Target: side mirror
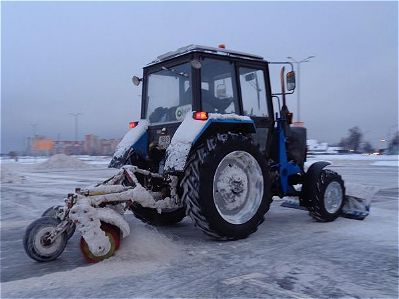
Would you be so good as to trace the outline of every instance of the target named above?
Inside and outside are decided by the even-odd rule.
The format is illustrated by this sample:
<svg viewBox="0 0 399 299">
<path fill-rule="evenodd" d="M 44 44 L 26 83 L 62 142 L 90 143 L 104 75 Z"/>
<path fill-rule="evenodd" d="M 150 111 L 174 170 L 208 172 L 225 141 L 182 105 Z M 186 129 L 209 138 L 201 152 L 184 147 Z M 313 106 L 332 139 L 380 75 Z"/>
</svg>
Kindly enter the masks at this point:
<svg viewBox="0 0 399 299">
<path fill-rule="evenodd" d="M 294 71 L 291 71 L 286 74 L 287 89 L 288 91 L 292 91 L 294 90 L 296 86 L 295 73 Z"/>
<path fill-rule="evenodd" d="M 141 85 L 140 84 L 141 80 L 142 82 L 142 78 L 140 79 L 139 77 L 135 76 L 133 76 L 132 81 L 135 86 Z"/>
</svg>

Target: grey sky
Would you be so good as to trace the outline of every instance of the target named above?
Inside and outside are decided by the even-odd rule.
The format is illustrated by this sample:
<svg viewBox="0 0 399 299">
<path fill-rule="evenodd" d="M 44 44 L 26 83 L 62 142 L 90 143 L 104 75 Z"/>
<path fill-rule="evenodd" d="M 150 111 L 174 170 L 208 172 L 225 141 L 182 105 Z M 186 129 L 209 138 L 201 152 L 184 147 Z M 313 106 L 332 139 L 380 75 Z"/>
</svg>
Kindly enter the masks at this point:
<svg viewBox="0 0 399 299">
<path fill-rule="evenodd" d="M 298 59 L 313 55 L 317 58 L 301 67 L 301 115 L 308 129 L 308 135 L 321 141 L 336 142 L 347 133 L 348 128 L 358 125 L 365 134 L 365 138 L 377 145 L 379 140 L 394 130 L 398 123 L 398 2 L 140 2 L 2 2 L 1 27 L 1 124 L 2 152 L 23 148 L 26 137 L 32 136 L 31 123 L 38 123 L 37 133 L 48 137 L 72 140 L 74 135 L 73 118 L 68 113 L 81 111 L 79 136 L 91 133 L 104 137 L 122 137 L 130 120 L 138 119 L 141 89 L 131 85 L 132 74 L 141 74 L 141 68 L 158 55 L 188 44 L 199 44 L 213 46 L 223 42 L 231 49 L 259 54 L 269 60 L 282 60 L 288 55 Z M 296 95 L 288 98 L 289 108 L 296 113 Z"/>
</svg>

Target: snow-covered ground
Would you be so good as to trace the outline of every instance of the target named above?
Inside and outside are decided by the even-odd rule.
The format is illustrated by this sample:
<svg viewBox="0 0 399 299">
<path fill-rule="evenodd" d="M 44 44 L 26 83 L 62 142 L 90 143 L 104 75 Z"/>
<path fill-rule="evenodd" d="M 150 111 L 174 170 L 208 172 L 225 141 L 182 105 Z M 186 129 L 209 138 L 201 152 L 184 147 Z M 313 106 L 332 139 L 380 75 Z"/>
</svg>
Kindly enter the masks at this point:
<svg viewBox="0 0 399 299">
<path fill-rule="evenodd" d="M 209 298 L 220 297 L 329 298 L 333 297 L 358 298 L 398 298 L 398 156 L 316 156 L 308 160 L 330 160 L 335 170 L 342 174 L 347 184 L 360 184 L 381 189 L 373 198 L 370 216 L 363 221 L 340 218 L 331 223 L 316 223 L 303 211 L 280 207 L 281 200 L 275 201 L 258 231 L 247 239 L 233 242 L 217 242 L 210 240 L 191 224 L 190 219 L 186 218 L 180 224 L 165 228 L 153 228 L 140 222 L 130 214 L 126 216 L 132 231 L 131 235 L 123 240 L 121 248 L 113 258 L 98 264 L 86 265 L 79 251 L 79 236 L 75 234 L 69 242 L 65 251 L 58 260 L 48 263 L 38 263 L 31 260 L 24 253 L 22 242 L 25 227 L 49 206 L 62 203 L 64 196 L 75 189 L 101 181 L 113 174 L 116 170 L 104 168 L 111 157 L 78 157 L 83 164 L 70 159 L 54 168 L 53 162 L 44 164 L 45 158 L 20 158 L 18 162 L 7 159 L 1 160 L 1 298 L 118 297 L 182 297 Z"/>
<path fill-rule="evenodd" d="M 337 160 L 344 161 L 372 161 L 376 162 L 387 161 L 398 161 L 399 157 L 398 155 L 380 155 L 360 154 L 342 154 L 338 155 L 312 155 L 307 159 L 310 160 L 318 160 L 329 161 L 329 160 L 333 161 Z"/>
</svg>

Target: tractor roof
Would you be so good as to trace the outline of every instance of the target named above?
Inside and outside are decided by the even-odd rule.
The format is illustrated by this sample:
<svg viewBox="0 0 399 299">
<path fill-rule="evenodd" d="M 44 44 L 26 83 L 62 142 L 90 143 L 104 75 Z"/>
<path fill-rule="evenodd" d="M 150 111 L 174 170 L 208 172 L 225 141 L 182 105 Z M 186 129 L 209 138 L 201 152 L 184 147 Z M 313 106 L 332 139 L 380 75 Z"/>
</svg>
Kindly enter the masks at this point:
<svg viewBox="0 0 399 299">
<path fill-rule="evenodd" d="M 246 59 L 257 60 L 263 60 L 263 57 L 257 55 L 236 51 L 228 50 L 223 48 L 219 48 L 197 45 L 189 45 L 184 47 L 178 48 L 177 50 L 168 52 L 159 56 L 153 61 L 149 64 L 152 64 L 171 59 L 178 56 L 193 52 L 199 52 L 210 53 L 229 56 L 238 57 Z"/>
</svg>

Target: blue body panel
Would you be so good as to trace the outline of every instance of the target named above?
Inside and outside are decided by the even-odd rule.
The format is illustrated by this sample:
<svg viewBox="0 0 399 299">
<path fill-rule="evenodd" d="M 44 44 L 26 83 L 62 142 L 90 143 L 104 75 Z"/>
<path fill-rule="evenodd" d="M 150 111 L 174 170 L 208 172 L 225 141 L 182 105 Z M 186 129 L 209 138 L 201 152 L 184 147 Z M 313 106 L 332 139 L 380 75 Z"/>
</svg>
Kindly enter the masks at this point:
<svg viewBox="0 0 399 299">
<path fill-rule="evenodd" d="M 209 119 L 206 123 L 205 125 L 193 141 L 193 144 L 195 144 L 198 139 L 202 136 L 211 124 L 219 123 L 220 124 L 250 124 L 253 126 L 253 130 L 255 133 L 256 129 L 255 124 L 253 120 L 249 120 L 229 119 Z"/>
<path fill-rule="evenodd" d="M 280 118 L 277 118 L 277 123 L 278 145 L 279 149 L 278 154 L 278 158 L 279 160 L 277 166 L 279 170 L 280 180 L 280 186 L 283 194 L 286 195 L 289 190 L 289 186 L 288 181 L 289 176 L 297 174 L 302 172 L 301 168 L 295 163 L 291 161 L 288 161 L 287 155 L 286 142 L 286 138 L 283 125 L 284 121 Z"/>
<path fill-rule="evenodd" d="M 191 115 L 187 116 L 176 131 L 166 151 L 166 159 L 164 169 L 167 172 L 171 171 L 174 172 L 180 172 L 184 171 L 187 159 L 193 146 L 206 136 L 210 134 L 214 134 L 217 132 L 227 132 L 232 129 L 244 132 L 256 132 L 254 121 L 250 118 L 246 119 L 241 119 L 236 116 L 231 116 L 225 115 L 221 116 L 209 114 L 209 118 L 206 120 L 194 120 Z M 217 131 L 213 132 L 214 128 Z"/>
<path fill-rule="evenodd" d="M 148 150 L 148 132 L 145 132 L 131 147 L 136 153 L 143 157 L 143 158 L 147 156 Z"/>
</svg>

